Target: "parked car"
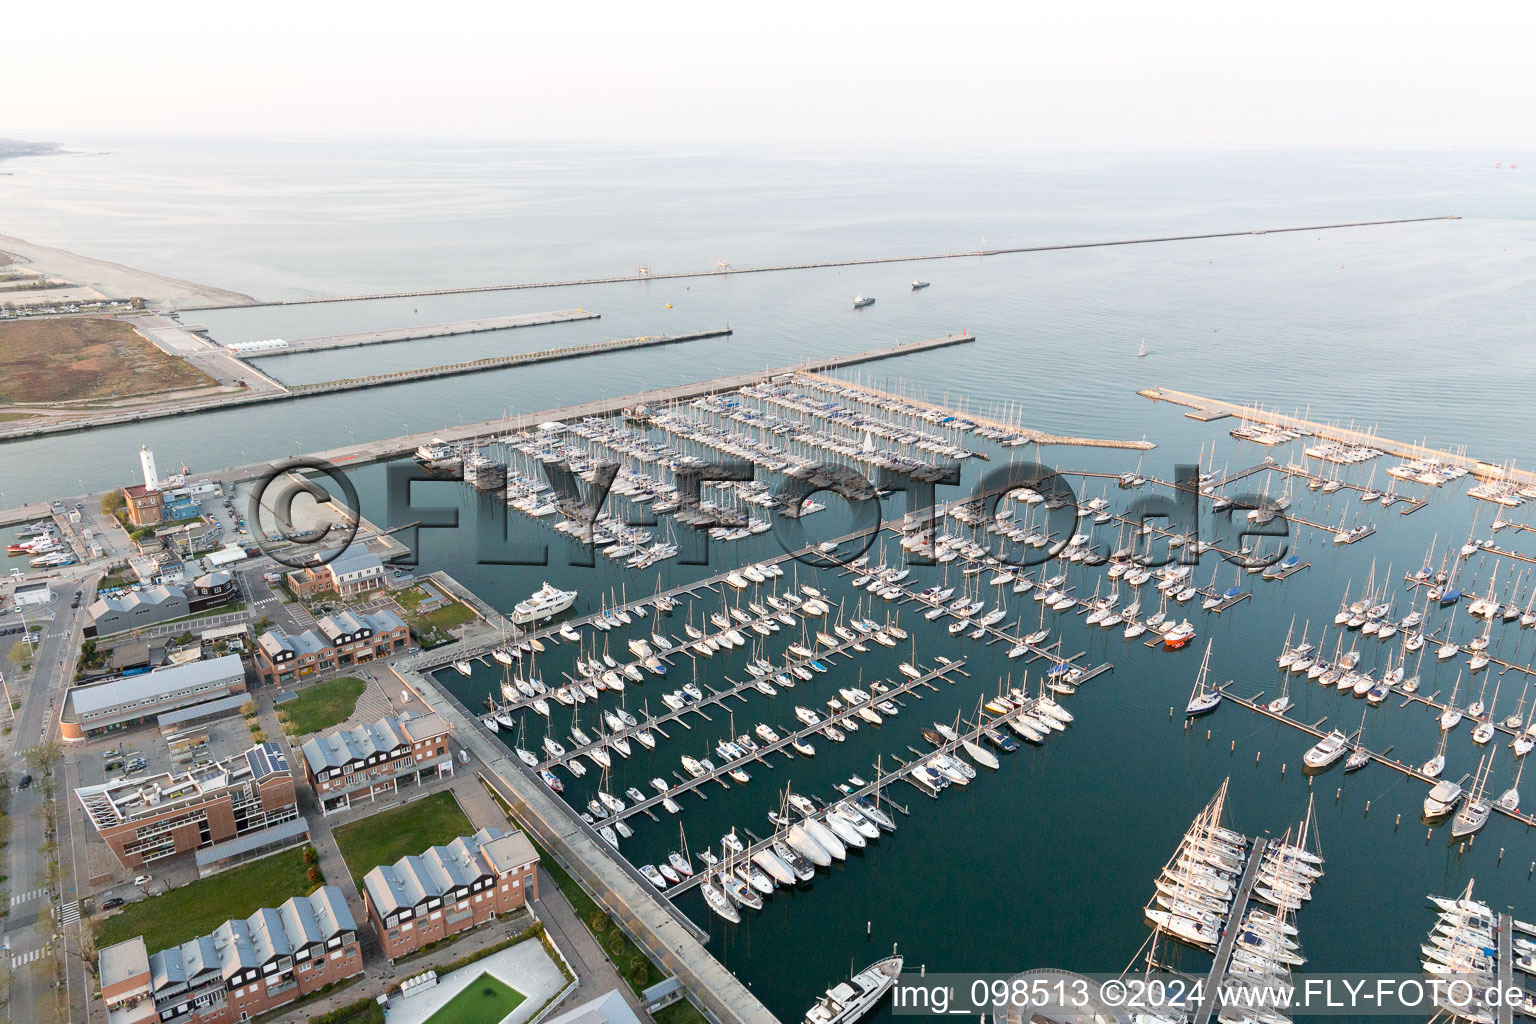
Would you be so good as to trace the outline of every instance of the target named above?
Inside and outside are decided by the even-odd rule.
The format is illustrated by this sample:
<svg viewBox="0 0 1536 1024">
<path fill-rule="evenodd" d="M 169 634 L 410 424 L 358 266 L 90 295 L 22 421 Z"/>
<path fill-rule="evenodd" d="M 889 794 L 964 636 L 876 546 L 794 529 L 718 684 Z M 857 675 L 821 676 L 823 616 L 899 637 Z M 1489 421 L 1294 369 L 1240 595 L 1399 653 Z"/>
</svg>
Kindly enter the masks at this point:
<svg viewBox="0 0 1536 1024">
<path fill-rule="evenodd" d="M 142 886 L 152 881 L 152 876 L 148 874 L 142 874 L 135 877 L 133 885 Z"/>
<path fill-rule="evenodd" d="M 99 903 L 98 910 L 108 910 L 115 909 L 124 905 L 126 901 L 120 897 L 111 897 Z"/>
</svg>

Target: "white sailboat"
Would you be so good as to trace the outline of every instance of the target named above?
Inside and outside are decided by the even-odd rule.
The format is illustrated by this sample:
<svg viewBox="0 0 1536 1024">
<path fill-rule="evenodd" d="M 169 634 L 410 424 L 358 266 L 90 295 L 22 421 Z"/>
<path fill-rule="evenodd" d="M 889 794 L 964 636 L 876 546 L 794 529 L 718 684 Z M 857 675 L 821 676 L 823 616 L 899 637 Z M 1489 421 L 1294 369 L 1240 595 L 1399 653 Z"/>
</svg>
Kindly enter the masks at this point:
<svg viewBox="0 0 1536 1024">
<path fill-rule="evenodd" d="M 1219 687 L 1207 687 L 1209 668 L 1209 662 L 1213 641 L 1208 641 L 1207 649 L 1203 658 L 1191 696 L 1186 708 L 1187 717 L 1195 717 L 1213 711 L 1221 701 L 1222 693 Z"/>
</svg>

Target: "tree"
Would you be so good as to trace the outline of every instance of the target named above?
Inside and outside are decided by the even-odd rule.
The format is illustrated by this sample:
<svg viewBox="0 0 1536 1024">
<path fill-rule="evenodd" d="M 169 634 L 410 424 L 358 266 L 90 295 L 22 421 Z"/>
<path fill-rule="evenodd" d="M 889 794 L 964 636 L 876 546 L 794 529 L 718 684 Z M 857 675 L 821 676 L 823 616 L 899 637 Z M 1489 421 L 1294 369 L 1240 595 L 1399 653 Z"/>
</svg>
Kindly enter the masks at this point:
<svg viewBox="0 0 1536 1024">
<path fill-rule="evenodd" d="M 62 753 L 62 743 L 58 740 L 49 740 L 27 749 L 24 753 L 25 760 L 32 772 L 36 774 L 51 774 L 53 767 L 58 761 Z"/>
<path fill-rule="evenodd" d="M 108 515 L 114 515 L 126 505 L 125 499 L 119 491 L 113 491 L 103 496 L 100 503 L 101 511 Z"/>
</svg>

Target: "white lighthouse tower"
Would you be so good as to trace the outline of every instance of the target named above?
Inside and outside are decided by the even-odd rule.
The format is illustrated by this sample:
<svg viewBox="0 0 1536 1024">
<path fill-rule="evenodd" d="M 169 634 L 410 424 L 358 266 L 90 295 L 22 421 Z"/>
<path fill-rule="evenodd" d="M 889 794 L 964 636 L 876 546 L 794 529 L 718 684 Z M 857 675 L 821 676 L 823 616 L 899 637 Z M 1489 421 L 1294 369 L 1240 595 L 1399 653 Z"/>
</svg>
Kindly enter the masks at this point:
<svg viewBox="0 0 1536 1024">
<path fill-rule="evenodd" d="M 159 480 L 155 460 L 152 451 L 148 449 L 147 445 L 143 445 L 139 455 L 142 469 L 144 484 L 147 491 L 159 491 Z"/>
</svg>

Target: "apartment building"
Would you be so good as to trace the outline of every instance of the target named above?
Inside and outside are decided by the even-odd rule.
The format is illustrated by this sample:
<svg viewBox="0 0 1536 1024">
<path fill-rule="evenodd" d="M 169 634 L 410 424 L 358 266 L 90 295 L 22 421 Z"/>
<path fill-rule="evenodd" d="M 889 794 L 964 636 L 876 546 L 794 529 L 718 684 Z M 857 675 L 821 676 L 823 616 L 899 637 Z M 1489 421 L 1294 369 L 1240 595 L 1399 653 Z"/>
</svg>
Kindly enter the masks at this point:
<svg viewBox="0 0 1536 1024">
<path fill-rule="evenodd" d="M 446 846 L 433 846 L 418 856 L 406 856 L 394 864 L 375 867 L 364 878 L 364 903 L 388 958 L 394 960 L 428 944 L 478 926 L 523 907 L 527 901 L 538 897 L 537 867 L 538 856 L 527 836 L 519 831 L 507 832 L 488 826 L 471 836 L 461 837 Z"/>
<path fill-rule="evenodd" d="M 142 935 L 106 948 L 99 952 L 99 976 L 109 1024 L 160 1024 L 173 1021 L 188 1024 L 217 1024 L 245 1020 L 283 1006 L 313 991 L 363 972 L 363 960 L 355 923 L 341 889 L 327 884 L 308 896 L 293 897 L 279 907 L 261 909 L 246 919 L 230 919 L 209 934 L 149 955 Z"/>
<path fill-rule="evenodd" d="M 371 614 L 340 612 L 317 620 L 316 627 L 291 636 L 280 629 L 270 629 L 258 638 L 253 665 L 262 682 L 274 685 L 288 685 L 303 677 L 367 662 L 406 650 L 410 640 L 409 627 L 393 612 L 382 610 Z"/>
<path fill-rule="evenodd" d="M 324 816 L 348 809 L 355 800 L 397 792 L 401 784 L 421 783 L 454 771 L 454 760 L 447 744 L 452 728 L 436 713 L 381 718 L 375 722 L 311 737 L 302 746 L 306 781 L 315 791 Z"/>
<path fill-rule="evenodd" d="M 279 743 L 269 741 L 211 766 L 180 775 L 167 772 L 148 777 L 119 779 L 74 790 L 90 821 L 125 868 L 136 869 L 157 860 L 246 836 L 299 818 L 297 795 L 291 770 Z"/>
</svg>

